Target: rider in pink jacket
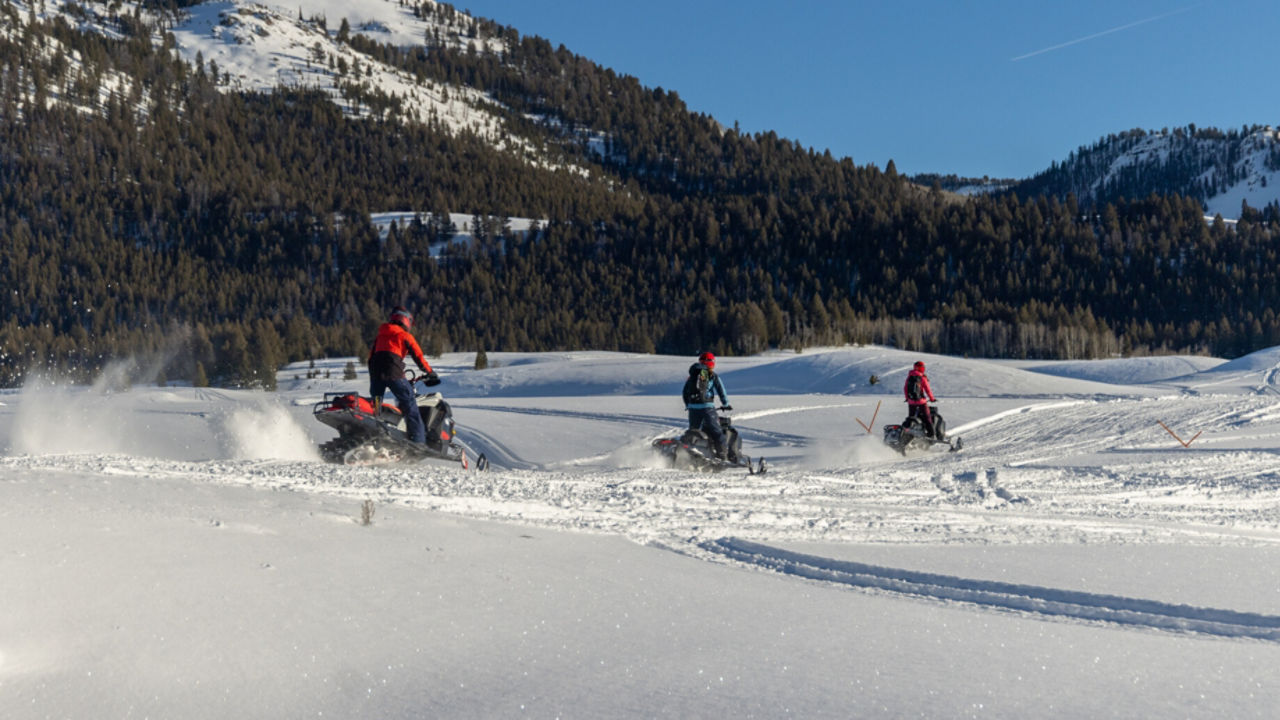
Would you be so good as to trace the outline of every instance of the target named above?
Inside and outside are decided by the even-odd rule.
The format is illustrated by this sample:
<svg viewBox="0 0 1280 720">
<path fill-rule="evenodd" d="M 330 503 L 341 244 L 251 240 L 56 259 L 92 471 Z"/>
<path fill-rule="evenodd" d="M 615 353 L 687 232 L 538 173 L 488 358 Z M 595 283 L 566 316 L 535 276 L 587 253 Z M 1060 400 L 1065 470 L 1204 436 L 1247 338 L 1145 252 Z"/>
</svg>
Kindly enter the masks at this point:
<svg viewBox="0 0 1280 720">
<path fill-rule="evenodd" d="M 909 406 L 908 417 L 919 417 L 927 434 L 931 438 L 935 437 L 934 426 L 928 403 L 937 401 L 931 390 L 925 370 L 925 364 L 921 361 L 917 361 L 908 375 L 904 387 L 904 395 Z"/>
</svg>

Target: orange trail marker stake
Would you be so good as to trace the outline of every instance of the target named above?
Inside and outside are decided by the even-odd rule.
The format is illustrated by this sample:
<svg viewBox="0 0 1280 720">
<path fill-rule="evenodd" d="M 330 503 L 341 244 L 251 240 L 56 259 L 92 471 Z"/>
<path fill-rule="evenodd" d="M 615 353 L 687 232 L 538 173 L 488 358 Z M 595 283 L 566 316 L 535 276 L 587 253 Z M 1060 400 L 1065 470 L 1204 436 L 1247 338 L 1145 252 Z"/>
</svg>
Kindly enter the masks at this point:
<svg viewBox="0 0 1280 720">
<path fill-rule="evenodd" d="M 872 418 L 870 424 L 863 423 L 858 417 L 854 419 L 866 430 L 868 434 L 872 434 L 872 429 L 882 401 L 878 401 Z"/>
<path fill-rule="evenodd" d="M 1195 441 L 1200 435 L 1202 431 L 1197 433 L 1187 441 L 1184 441 L 1166 425 L 1161 421 L 1157 420 L 1158 423 L 1185 448 L 1189 447 L 1191 443 Z"/>
</svg>

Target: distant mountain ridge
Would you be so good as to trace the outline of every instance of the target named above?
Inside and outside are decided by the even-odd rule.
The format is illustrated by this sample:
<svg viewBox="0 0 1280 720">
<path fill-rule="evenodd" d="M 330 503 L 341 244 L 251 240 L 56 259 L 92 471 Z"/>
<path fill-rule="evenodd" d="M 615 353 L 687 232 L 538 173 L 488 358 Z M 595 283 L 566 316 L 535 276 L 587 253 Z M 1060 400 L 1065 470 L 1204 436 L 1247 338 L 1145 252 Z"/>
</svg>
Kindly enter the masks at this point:
<svg viewBox="0 0 1280 720">
<path fill-rule="evenodd" d="M 21 34 L 30 20 L 57 18 L 80 30 L 119 39 L 139 22 L 156 23 L 166 30 L 152 41 L 171 49 L 187 63 L 214 76 L 214 83 L 226 92 L 269 92 L 283 87 L 320 90 L 351 116 L 390 116 L 389 107 L 401 121 L 434 121 L 453 132 L 475 132 L 496 147 L 536 154 L 505 121 L 492 99 L 468 86 L 410 74 L 379 58 L 353 48 L 349 40 L 359 34 L 375 42 L 404 48 L 432 46 L 503 54 L 503 41 L 484 29 L 491 27 L 446 4 L 427 0 L 353 0 L 341 4 L 312 0 L 296 3 L 235 1 L 195 2 L 188 0 L 147 0 L 134 4 L 63 0 L 0 0 L 0 14 L 13 22 L 0 24 L 0 36 Z M 73 68 L 60 92 L 57 77 L 48 101 L 75 105 L 83 111 L 93 111 L 103 98 L 82 98 L 68 90 L 77 75 Z M 72 52 L 66 59 L 73 67 L 79 59 Z M 370 102 L 369 97 L 386 98 L 386 104 Z M 55 43 L 46 52 L 59 53 Z"/>
<path fill-rule="evenodd" d="M 509 117 L 498 100 L 466 83 L 418 77 L 353 47 L 348 38 L 359 34 L 374 42 L 400 47 L 448 47 L 503 57 L 515 37 L 509 29 L 434 0 L 354 0 L 338 3 L 315 0 L 291 4 L 281 0 L 206 2 L 155 0 L 141 2 L 132 10 L 121 2 L 4 0 L 0 7 L 12 20 L 10 33 L 19 31 L 27 14 L 61 18 L 79 28 L 118 37 L 134 12 L 168 17 L 174 51 L 191 64 L 215 70 L 225 90 L 268 92 L 279 87 L 316 88 L 326 93 L 348 113 L 356 115 L 386 114 L 391 107 L 402 120 L 439 122 L 453 132 L 475 132 L 500 150 L 514 152 L 533 164 L 556 167 L 570 161 Z M 1280 201 L 1280 131 L 1269 125 L 1228 131 L 1190 126 L 1154 131 L 1135 129 L 1113 134 L 1076 150 L 1041 173 L 1025 179 L 970 178 L 937 174 L 913 175 L 912 182 L 967 196 L 1011 192 L 1023 197 L 1045 195 L 1092 205 L 1175 193 L 1200 200 L 1208 216 L 1240 217 L 1243 202 L 1256 210 Z M 610 149 L 606 133 L 578 128 L 579 141 L 598 157 L 625 161 L 623 153 Z M 531 117 L 545 128 L 566 132 L 555 117 Z M 390 98 L 385 106 L 368 101 L 369 96 Z"/>
<path fill-rule="evenodd" d="M 1240 217 L 1243 202 L 1255 211 L 1280 201 L 1280 132 L 1271 126 L 1256 126 L 1229 131 L 1191 126 L 1149 132 L 1137 129 L 1109 136 L 1070 154 L 1066 160 L 1027 180 L 1014 184 L 1010 189 L 1024 197 L 1044 194 L 1064 199 L 1071 193 L 1082 203 L 1105 204 L 1123 198 L 1140 199 L 1150 195 L 1183 195 L 1200 200 L 1209 216 Z"/>
<path fill-rule="evenodd" d="M 1228 131 L 1191 126 L 1155 131 L 1136 129 L 1113 134 L 1069 154 L 1065 160 L 1026 180 L 942 177 L 941 188 L 964 195 L 1014 191 L 1024 198 L 1045 194 L 1064 200 L 1073 193 L 1080 202 L 1103 204 L 1124 197 L 1137 200 L 1152 194 L 1177 194 L 1195 198 L 1205 206 L 1206 215 L 1239 218 L 1243 201 L 1256 210 L 1280 199 L 1280 132 L 1267 125 Z M 200 47 L 218 46 L 238 71 L 230 77 L 235 86 L 268 91 L 276 79 L 288 84 L 307 85 L 316 75 L 311 63 L 294 56 L 292 62 L 273 59 L 265 71 L 259 55 L 289 56 L 267 47 L 252 51 L 253 38 L 279 34 L 288 23 L 277 23 L 272 31 L 272 18 L 288 20 L 285 5 L 249 4 L 236 8 L 236 2 L 207 5 L 179 28 L 179 50 L 191 61 Z M 369 0 L 349 4 L 342 10 L 361 20 L 350 30 L 390 44 L 412 44 L 421 36 L 502 56 L 505 48 L 503 40 L 483 31 L 486 25 L 449 5 L 430 1 L 406 5 L 395 0 Z M 483 130 L 500 147 L 512 142 L 512 133 L 485 108 L 487 98 L 464 85 L 451 88 L 467 100 L 440 103 L 441 88 L 435 87 L 416 98 L 426 110 L 451 120 L 455 128 L 472 126 Z M 377 84 L 396 86 L 404 84 L 395 72 L 378 68 Z M 332 42 L 323 25 L 311 29 L 328 44 Z M 203 30 L 216 24 L 222 27 L 212 30 L 213 44 L 200 36 Z M 591 143 L 603 155 L 604 143 L 598 134 Z M 927 186 L 932 184 L 933 175 L 913 179 Z M 290 39 L 292 47 L 302 44 L 296 39 Z"/>
<path fill-rule="evenodd" d="M 1280 202 L 1280 130 L 1268 125 L 1229 131 L 1192 126 L 1154 131 L 1138 129 L 1113 134 L 1069 154 L 1066 159 L 1027 179 L 966 178 L 953 175 L 922 174 L 911 177 L 917 183 L 964 195 L 976 195 L 1015 192 L 1021 197 L 1045 195 L 1064 201 L 1070 196 L 1085 205 L 1104 205 L 1121 199 L 1143 199 L 1150 195 L 1183 195 L 1200 201 L 1208 217 L 1240 218 L 1243 202 L 1256 211 Z"/>
</svg>

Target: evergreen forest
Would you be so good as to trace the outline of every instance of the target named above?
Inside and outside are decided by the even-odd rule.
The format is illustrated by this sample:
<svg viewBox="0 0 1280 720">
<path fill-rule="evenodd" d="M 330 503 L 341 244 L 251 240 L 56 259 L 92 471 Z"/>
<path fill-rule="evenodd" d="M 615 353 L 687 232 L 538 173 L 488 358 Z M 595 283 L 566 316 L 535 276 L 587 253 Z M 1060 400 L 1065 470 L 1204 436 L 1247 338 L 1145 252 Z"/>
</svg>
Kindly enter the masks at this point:
<svg viewBox="0 0 1280 720">
<path fill-rule="evenodd" d="M 77 30 L 62 20 L 29 20 L 15 36 L 0 41 L 0 385 L 13 387 L 37 370 L 85 380 L 115 359 L 161 357 L 153 371 L 161 379 L 271 388 L 279 365 L 309 358 L 365 354 L 374 331 L 395 304 L 414 310 L 414 331 L 428 352 L 592 349 L 691 354 L 706 349 L 728 354 L 872 341 L 918 351 L 994 357 L 1087 358 L 1139 353 L 1202 352 L 1231 357 L 1280 343 L 1280 269 L 1275 208 L 1244 215 L 1235 225 L 1206 221 L 1195 197 L 1150 194 L 1089 204 L 1045 194 L 964 198 L 909 182 L 892 167 L 861 166 L 770 133 L 746 134 L 688 109 L 675 91 L 649 88 L 548 42 L 487 21 L 476 22 L 476 36 L 503 38 L 510 50 L 500 56 L 439 43 L 404 51 L 348 33 L 343 40 L 362 53 L 421 77 L 480 89 L 496 100 L 510 128 L 555 154 L 555 163 L 534 163 L 475 134 L 453 131 L 354 79 L 343 93 L 364 111 L 353 115 L 322 91 L 282 87 L 271 93 L 229 92 L 216 67 L 185 64 L 139 15 L 120 15 L 118 38 Z M 483 219 L 473 243 L 447 244 L 446 214 L 467 212 Z M 380 231 L 370 213 L 408 209 L 426 218 Z M 530 232 L 509 232 L 509 217 L 536 218 Z"/>
</svg>

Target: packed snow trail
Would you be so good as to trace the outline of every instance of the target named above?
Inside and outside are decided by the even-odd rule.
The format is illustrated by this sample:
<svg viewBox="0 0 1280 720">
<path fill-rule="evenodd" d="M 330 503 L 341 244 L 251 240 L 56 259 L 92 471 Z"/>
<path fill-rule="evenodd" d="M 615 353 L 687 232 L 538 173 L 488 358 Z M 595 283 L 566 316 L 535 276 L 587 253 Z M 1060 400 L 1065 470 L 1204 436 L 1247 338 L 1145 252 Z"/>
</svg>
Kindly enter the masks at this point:
<svg viewBox="0 0 1280 720">
<path fill-rule="evenodd" d="M 995 582 L 842 561 L 794 552 L 734 538 L 722 538 L 700 544 L 700 549 L 745 565 L 816 580 L 861 588 L 868 588 L 942 601 L 963 602 L 982 606 L 1078 620 L 1108 622 L 1168 631 L 1189 632 L 1232 638 L 1248 638 L 1280 642 L 1280 616 L 1174 604 L 1149 600 L 1001 582 Z"/>
</svg>

